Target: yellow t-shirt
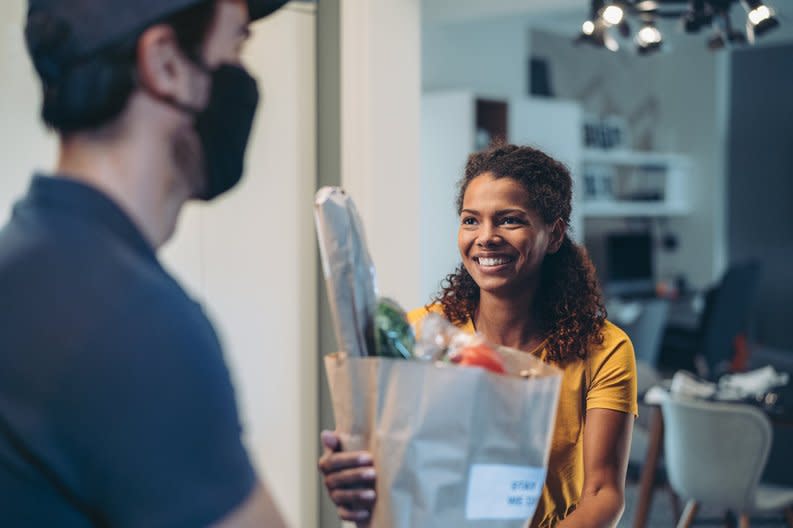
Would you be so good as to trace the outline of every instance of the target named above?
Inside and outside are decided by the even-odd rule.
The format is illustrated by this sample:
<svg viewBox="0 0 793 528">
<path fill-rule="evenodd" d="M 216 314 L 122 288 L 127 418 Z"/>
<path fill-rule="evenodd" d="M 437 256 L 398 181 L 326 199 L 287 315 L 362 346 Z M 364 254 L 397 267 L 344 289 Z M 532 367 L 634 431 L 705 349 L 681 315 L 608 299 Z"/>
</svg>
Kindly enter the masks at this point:
<svg viewBox="0 0 793 528">
<path fill-rule="evenodd" d="M 583 434 L 586 409 L 608 409 L 638 415 L 635 357 L 633 347 L 627 335 L 615 325 L 607 321 L 603 329 L 604 341 L 599 345 L 592 345 L 586 358 L 569 362 L 563 369 L 563 376 L 546 480 L 542 495 L 530 527 L 543 528 L 555 526 L 560 520 L 573 511 L 581 495 L 584 481 Z M 408 313 L 408 319 L 411 324 L 423 318 L 428 313 L 426 308 L 419 308 Z M 533 353 L 544 360 L 547 352 L 541 344 Z M 475 328 L 469 320 L 461 329 L 473 333 Z M 430 310 L 443 314 L 440 305 L 434 305 Z"/>
</svg>

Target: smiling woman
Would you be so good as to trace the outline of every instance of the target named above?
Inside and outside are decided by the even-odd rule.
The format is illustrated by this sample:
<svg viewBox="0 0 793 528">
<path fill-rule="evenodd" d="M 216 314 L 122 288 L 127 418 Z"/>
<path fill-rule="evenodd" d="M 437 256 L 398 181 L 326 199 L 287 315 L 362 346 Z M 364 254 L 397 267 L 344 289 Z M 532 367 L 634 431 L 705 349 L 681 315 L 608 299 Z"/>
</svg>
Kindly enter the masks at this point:
<svg viewBox="0 0 793 528">
<path fill-rule="evenodd" d="M 458 244 L 462 264 L 448 277 L 433 303 L 408 314 L 414 323 L 430 312 L 441 313 L 463 330 L 482 334 L 487 341 L 525 351 L 563 370 L 563 378 L 545 485 L 531 527 L 614 527 L 623 510 L 625 478 L 633 419 L 637 411 L 636 379 L 633 347 L 624 332 L 606 320 L 593 267 L 586 253 L 566 235 L 571 215 L 572 179 L 566 167 L 537 149 L 499 144 L 489 150 L 471 155 L 460 183 L 457 204 L 460 217 Z M 376 476 L 369 453 L 338 453 L 339 439 L 329 432 L 322 436 L 327 449 L 320 462 L 328 489 L 343 519 L 367 520 L 375 501 L 373 486 Z"/>
<path fill-rule="evenodd" d="M 457 206 L 461 221 L 458 242 L 462 263 L 455 272 L 447 277 L 443 289 L 435 300 L 449 319 L 458 324 L 475 319 L 481 297 L 515 298 L 517 305 L 527 307 L 538 337 L 548 336 L 548 355 L 552 360 L 562 363 L 576 356 L 584 358 L 589 344 L 603 341 L 601 332 L 606 316 L 593 267 L 585 251 L 570 240 L 567 234 L 571 213 L 572 179 L 565 166 L 537 149 L 505 145 L 471 155 L 459 187 Z M 519 348 L 525 348 L 526 343 L 511 343 Z"/>
</svg>

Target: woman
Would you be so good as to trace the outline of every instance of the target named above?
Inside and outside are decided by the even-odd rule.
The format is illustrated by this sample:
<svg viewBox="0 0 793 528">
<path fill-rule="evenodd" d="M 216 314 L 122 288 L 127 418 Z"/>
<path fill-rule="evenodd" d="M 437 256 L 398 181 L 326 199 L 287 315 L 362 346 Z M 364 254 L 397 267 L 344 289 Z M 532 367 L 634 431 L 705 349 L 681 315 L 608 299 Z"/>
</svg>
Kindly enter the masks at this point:
<svg viewBox="0 0 793 528">
<path fill-rule="evenodd" d="M 501 145 L 470 156 L 460 186 L 457 204 L 460 221 L 458 245 L 463 264 L 447 278 L 434 303 L 408 315 L 412 322 L 435 310 L 466 331 L 482 333 L 488 341 L 532 353 L 564 371 L 545 487 L 531 526 L 600 527 L 615 525 L 623 510 L 625 477 L 633 422 L 637 409 L 635 364 L 632 345 L 625 334 L 606 319 L 592 264 L 583 249 L 575 245 L 567 234 L 571 212 L 572 180 L 565 166 L 534 148 Z M 330 494 L 343 520 L 366 521 L 375 503 L 374 482 L 376 475 L 371 456 L 364 452 L 340 453 L 338 437 L 327 431 L 321 435 L 326 450 L 319 463 Z"/>
</svg>

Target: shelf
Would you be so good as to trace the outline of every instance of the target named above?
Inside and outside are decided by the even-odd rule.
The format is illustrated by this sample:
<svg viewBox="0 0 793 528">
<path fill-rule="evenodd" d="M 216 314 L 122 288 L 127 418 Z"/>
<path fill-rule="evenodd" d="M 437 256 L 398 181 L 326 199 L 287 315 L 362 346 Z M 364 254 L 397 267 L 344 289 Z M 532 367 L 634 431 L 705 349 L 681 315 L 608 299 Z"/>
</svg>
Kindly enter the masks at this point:
<svg viewBox="0 0 793 528">
<path fill-rule="evenodd" d="M 684 165 L 688 164 L 688 157 L 678 154 L 617 149 L 612 150 L 594 149 L 583 149 L 582 154 L 582 161 L 585 163 L 594 163 L 614 165 L 633 166 L 640 166 L 667 167 L 673 165 Z"/>
<path fill-rule="evenodd" d="M 689 157 L 680 154 L 624 150 L 608 150 L 584 149 L 582 153 L 583 177 L 585 196 L 582 202 L 582 213 L 584 217 L 616 218 L 621 217 L 658 217 L 681 216 L 689 213 L 688 178 L 692 171 Z M 660 200 L 654 201 L 637 199 L 641 195 L 659 196 Z"/>
<path fill-rule="evenodd" d="M 610 201 L 603 200 L 587 202 L 585 200 L 581 205 L 583 217 L 596 218 L 627 217 L 655 217 L 680 216 L 688 214 L 689 210 L 684 204 L 676 203 L 632 201 Z"/>
</svg>

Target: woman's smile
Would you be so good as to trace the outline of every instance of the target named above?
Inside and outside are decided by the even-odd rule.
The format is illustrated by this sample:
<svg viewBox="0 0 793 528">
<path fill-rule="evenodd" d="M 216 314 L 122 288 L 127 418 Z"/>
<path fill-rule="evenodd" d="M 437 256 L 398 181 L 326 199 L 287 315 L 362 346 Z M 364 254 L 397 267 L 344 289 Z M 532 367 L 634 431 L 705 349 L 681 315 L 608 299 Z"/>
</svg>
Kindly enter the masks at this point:
<svg viewBox="0 0 793 528">
<path fill-rule="evenodd" d="M 473 257 L 473 261 L 478 264 L 481 270 L 487 273 L 491 273 L 501 271 L 507 269 L 515 260 L 514 256 L 502 255 L 487 256 L 481 255 L 479 256 Z"/>
</svg>

